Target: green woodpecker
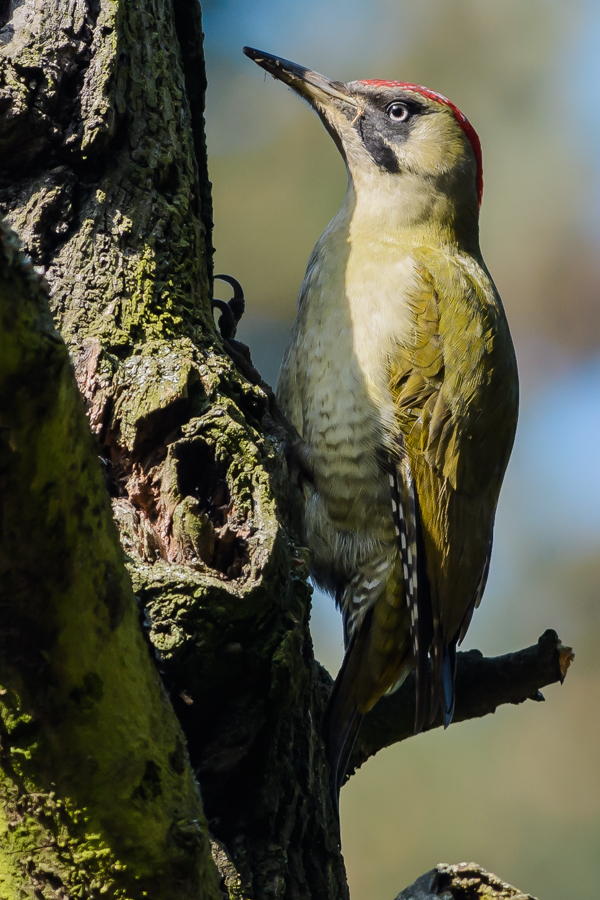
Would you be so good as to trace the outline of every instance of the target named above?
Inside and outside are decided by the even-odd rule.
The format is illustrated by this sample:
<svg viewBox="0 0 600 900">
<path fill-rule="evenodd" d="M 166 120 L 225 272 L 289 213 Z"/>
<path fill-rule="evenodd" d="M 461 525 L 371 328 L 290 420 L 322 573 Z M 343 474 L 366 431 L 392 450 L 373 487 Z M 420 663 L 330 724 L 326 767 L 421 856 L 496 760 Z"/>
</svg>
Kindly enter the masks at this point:
<svg viewBox="0 0 600 900">
<path fill-rule="evenodd" d="M 346 654 L 326 713 L 325 736 L 336 798 L 361 720 L 383 694 L 395 689 L 414 667 L 416 676 L 416 732 L 440 712 L 446 727 L 453 717 L 457 642 L 463 639 L 484 590 L 489 567 L 495 511 L 517 424 L 518 384 L 515 355 L 501 300 L 480 253 L 478 223 L 483 184 L 480 142 L 469 120 L 445 97 L 416 84 L 382 81 L 335 82 L 296 64 L 247 47 L 244 53 L 303 97 L 315 109 L 346 162 L 349 183 L 342 206 L 314 247 L 300 292 L 297 317 L 276 390 L 281 406 L 303 439 L 297 453 L 308 475 L 302 480 L 304 533 L 315 583 L 334 594 L 343 614 Z"/>
</svg>

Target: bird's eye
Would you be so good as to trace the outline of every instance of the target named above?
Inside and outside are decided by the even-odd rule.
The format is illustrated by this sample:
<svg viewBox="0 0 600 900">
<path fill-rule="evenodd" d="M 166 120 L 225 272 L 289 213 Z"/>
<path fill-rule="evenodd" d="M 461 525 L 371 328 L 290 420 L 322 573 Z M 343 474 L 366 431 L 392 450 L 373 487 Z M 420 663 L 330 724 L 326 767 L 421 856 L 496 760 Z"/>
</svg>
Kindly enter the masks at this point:
<svg viewBox="0 0 600 900">
<path fill-rule="evenodd" d="M 409 110 L 403 103 L 397 102 L 393 102 L 386 108 L 386 112 L 389 118 L 394 122 L 404 122 L 409 118 L 410 114 Z"/>
</svg>

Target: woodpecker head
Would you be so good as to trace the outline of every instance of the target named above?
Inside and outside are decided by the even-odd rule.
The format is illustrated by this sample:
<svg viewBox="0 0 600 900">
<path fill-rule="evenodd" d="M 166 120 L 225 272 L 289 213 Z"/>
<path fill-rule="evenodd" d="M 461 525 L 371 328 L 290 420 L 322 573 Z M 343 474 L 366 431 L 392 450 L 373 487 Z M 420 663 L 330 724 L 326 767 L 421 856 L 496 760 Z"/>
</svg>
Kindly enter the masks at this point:
<svg viewBox="0 0 600 900">
<path fill-rule="evenodd" d="M 274 77 L 286 83 L 314 108 L 345 159 L 350 179 L 356 193 L 384 195 L 403 212 L 405 224 L 435 220 L 448 223 L 469 222 L 476 228 L 483 187 L 481 146 L 474 128 L 460 110 L 445 97 L 422 86 L 401 82 L 373 80 L 343 83 L 334 81 L 294 63 L 245 46 L 243 52 Z"/>
</svg>

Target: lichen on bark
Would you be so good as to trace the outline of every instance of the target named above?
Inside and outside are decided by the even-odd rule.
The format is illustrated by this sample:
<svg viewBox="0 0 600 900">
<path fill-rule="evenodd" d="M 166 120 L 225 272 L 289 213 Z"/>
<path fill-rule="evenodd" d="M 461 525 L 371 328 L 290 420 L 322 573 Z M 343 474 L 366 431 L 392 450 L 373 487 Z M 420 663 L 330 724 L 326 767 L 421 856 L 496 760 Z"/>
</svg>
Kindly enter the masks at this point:
<svg viewBox="0 0 600 900">
<path fill-rule="evenodd" d="M 347 889 L 327 787 L 327 773 L 318 725 L 322 710 L 308 629 L 309 593 L 306 562 L 285 512 L 288 496 L 287 471 L 272 418 L 272 398 L 260 383 L 242 377 L 214 328 L 210 303 L 210 199 L 202 123 L 203 87 L 199 6 L 189 0 L 135 4 L 75 0 L 60 11 L 26 0 L 5 31 L 0 99 L 5 135 L 0 204 L 36 263 L 45 267 L 54 318 L 70 350 L 104 469 L 149 643 L 187 737 L 192 765 L 200 781 L 214 837 L 224 845 L 247 896 L 280 897 L 284 887 L 303 896 L 344 897 Z M 36 134 L 25 160 L 14 143 Z"/>
</svg>

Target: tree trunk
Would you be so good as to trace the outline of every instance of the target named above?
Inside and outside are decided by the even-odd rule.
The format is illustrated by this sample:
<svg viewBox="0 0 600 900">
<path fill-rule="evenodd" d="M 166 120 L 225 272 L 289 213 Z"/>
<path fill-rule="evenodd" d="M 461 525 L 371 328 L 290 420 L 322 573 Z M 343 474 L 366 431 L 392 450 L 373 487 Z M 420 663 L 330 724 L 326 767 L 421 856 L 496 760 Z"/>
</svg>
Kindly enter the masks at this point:
<svg viewBox="0 0 600 900">
<path fill-rule="evenodd" d="M 34 263 L 45 268 L 51 310 L 62 341 L 52 328 L 43 287 L 5 229 L 2 234 L 0 297 L 0 484 L 2 488 L 0 570 L 3 846 L 0 862 L 0 896 L 154 898 L 225 897 L 339 900 L 349 896 L 319 727 L 332 680 L 314 659 L 308 624 L 310 597 L 307 560 L 293 527 L 294 488 L 279 442 L 286 429 L 272 395 L 238 346 L 216 333 L 211 308 L 211 204 L 203 129 L 204 77 L 200 8 L 195 0 L 70 0 L 59 4 L 6 0 L 0 4 L 0 206 Z M 554 634 L 517 672 L 509 660 L 486 670 L 494 683 L 487 706 L 465 675 L 465 717 L 484 714 L 501 702 L 520 702 L 564 675 L 569 656 Z M 365 725 L 354 767 L 387 743 L 408 737 L 409 683 Z M 94 438 L 90 437 L 76 394 L 68 347 Z M 127 575 L 108 509 L 108 494 L 126 555 Z M 408 710 L 399 728 L 398 702 Z M 207 822 L 211 837 L 213 862 L 208 858 Z M 206 821 L 193 777 L 199 782 Z"/>
<path fill-rule="evenodd" d="M 0 815 L 0 897 L 121 897 L 190 898 L 219 896 L 200 800 L 188 762 L 185 741 L 142 638 L 136 607 L 92 438 L 66 348 L 53 328 L 45 292 L 30 264 L 25 264 L 4 224 L 0 231 L 0 484 L 2 492 L 0 564 L 0 681 L 2 688 Z"/>
<path fill-rule="evenodd" d="M 286 518 L 287 471 L 281 451 L 262 423 L 270 410 L 267 392 L 241 377 L 214 330 L 210 301 L 210 198 L 202 120 L 204 91 L 200 7 L 192 0 L 148 0 L 144 3 L 80 0 L 54 5 L 27 0 L 11 6 L 4 31 L 1 107 L 2 207 L 36 264 L 45 266 L 54 319 L 68 346 L 98 445 L 133 585 L 158 666 L 186 735 L 193 769 L 199 780 L 219 859 L 228 851 L 247 896 L 279 897 L 284 886 L 299 896 L 344 897 L 347 892 L 335 821 L 328 801 L 323 750 L 318 731 L 307 723 L 320 721 L 321 701 L 308 630 L 309 591 L 305 559 L 294 545 Z M 97 796 L 98 818 L 114 807 L 113 797 Z M 28 581 L 21 604 L 32 603 L 37 587 Z M 127 759 L 127 745 L 115 749 Z M 76 789 L 65 785 L 65 799 Z"/>
</svg>

